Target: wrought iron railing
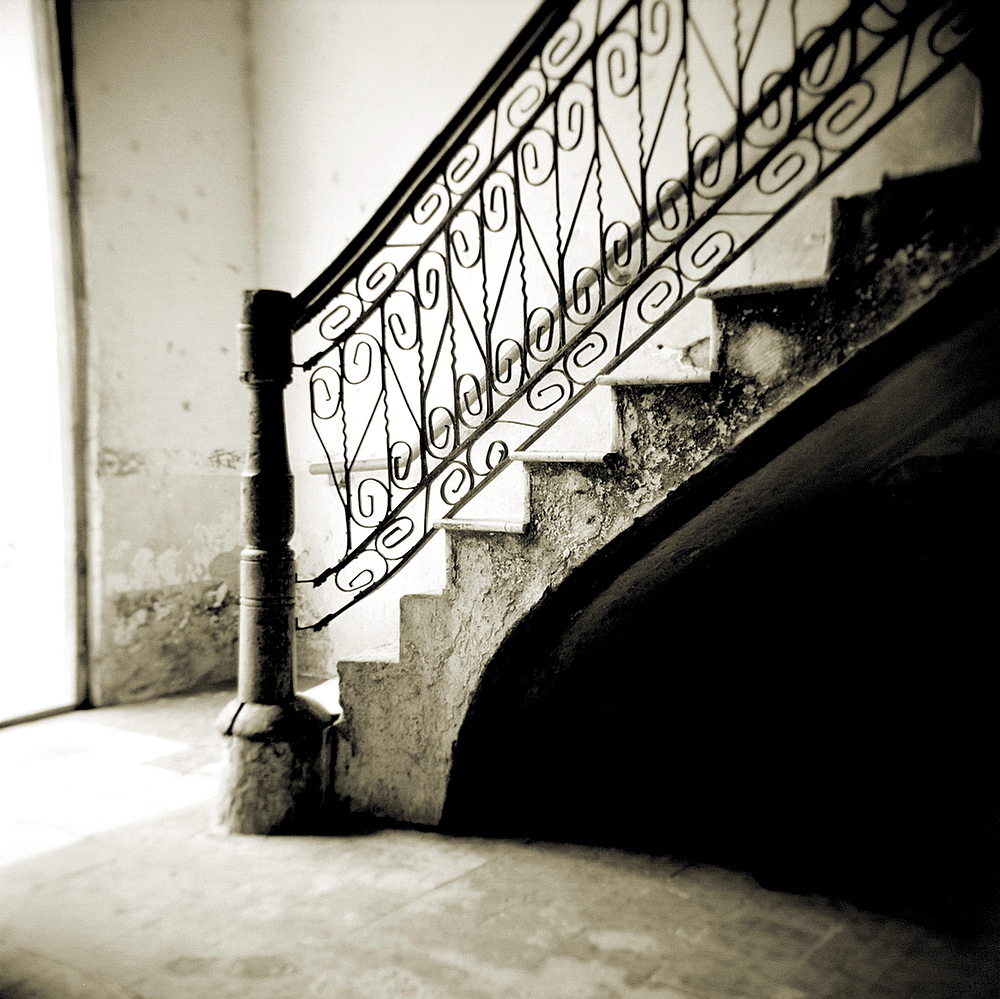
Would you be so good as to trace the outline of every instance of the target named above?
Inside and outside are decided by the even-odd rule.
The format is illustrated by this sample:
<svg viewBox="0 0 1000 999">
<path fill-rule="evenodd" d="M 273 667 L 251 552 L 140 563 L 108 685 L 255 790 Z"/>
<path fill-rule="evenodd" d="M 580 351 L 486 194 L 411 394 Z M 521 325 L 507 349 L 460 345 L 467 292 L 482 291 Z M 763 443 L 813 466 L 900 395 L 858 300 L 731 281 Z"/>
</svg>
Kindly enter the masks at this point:
<svg viewBox="0 0 1000 999">
<path fill-rule="evenodd" d="M 311 628 L 322 627 L 397 571 L 425 543 L 437 521 L 455 512 L 590 391 L 596 381 L 634 351 L 823 179 L 957 62 L 973 21 L 968 5 L 917 0 L 846 2 L 818 0 L 584 0 L 544 7 L 438 143 L 408 175 L 377 218 L 321 277 L 295 299 L 297 367 L 310 378 L 311 418 L 325 453 L 344 516 L 344 549 L 334 563 L 303 583 L 331 588 L 330 611 Z"/>
</svg>

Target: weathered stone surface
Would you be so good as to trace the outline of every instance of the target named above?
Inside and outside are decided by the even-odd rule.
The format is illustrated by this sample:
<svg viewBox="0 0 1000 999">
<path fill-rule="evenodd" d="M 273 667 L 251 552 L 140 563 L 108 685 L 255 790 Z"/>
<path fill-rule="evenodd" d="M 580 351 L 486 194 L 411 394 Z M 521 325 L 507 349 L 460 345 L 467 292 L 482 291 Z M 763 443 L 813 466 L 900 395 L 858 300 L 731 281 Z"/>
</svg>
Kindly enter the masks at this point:
<svg viewBox="0 0 1000 999">
<path fill-rule="evenodd" d="M 326 822 L 327 787 L 331 768 L 329 731 L 331 722 L 330 714 L 306 698 L 300 697 L 284 705 L 266 705 L 231 702 L 220 715 L 219 726 L 225 738 L 225 767 L 218 797 L 217 824 L 228 832 L 263 835 L 314 832 L 321 830 Z"/>
<path fill-rule="evenodd" d="M 453 746 L 482 673 L 505 640 L 545 594 L 557 590 L 577 568 L 640 521 L 668 505 L 676 493 L 858 353 L 876 342 L 929 302 L 941 290 L 996 252 L 1000 239 L 991 205 L 971 206 L 961 191 L 981 183 L 969 168 L 939 176 L 894 182 L 880 192 L 837 205 L 834 241 L 837 251 L 827 287 L 729 298 L 716 302 L 721 341 L 720 369 L 710 384 L 618 388 L 623 454 L 602 464 L 530 463 L 530 527 L 525 535 L 449 534 L 447 587 L 442 595 L 403 599 L 399 662 L 349 665 L 342 675 L 343 726 L 336 789 L 351 809 L 432 826 L 439 823 L 450 773 Z"/>
<path fill-rule="evenodd" d="M 93 701 L 103 705 L 134 701 L 178 693 L 209 689 L 235 681 L 238 628 L 237 595 L 226 580 L 208 581 L 121 593 L 105 609 L 105 632 L 110 638 L 96 659 L 92 673 Z"/>
</svg>

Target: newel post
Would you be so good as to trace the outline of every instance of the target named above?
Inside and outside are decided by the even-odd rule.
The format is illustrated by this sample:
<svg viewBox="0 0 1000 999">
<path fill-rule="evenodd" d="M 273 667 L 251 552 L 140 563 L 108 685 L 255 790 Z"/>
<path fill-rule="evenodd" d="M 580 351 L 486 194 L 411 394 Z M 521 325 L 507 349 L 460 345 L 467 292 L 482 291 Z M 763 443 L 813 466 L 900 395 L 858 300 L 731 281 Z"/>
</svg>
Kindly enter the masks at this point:
<svg viewBox="0 0 1000 999">
<path fill-rule="evenodd" d="M 228 832 L 268 834 L 314 831 L 321 822 L 331 763 L 329 757 L 331 716 L 312 701 L 295 695 L 295 560 L 289 544 L 294 529 L 293 484 L 286 443 L 283 392 L 291 380 L 291 295 L 276 290 L 245 291 L 243 321 L 240 327 L 241 380 L 250 388 L 249 444 L 242 479 L 241 511 L 245 542 L 240 565 L 239 673 L 237 698 L 225 708 L 218 722 L 226 743 L 226 765 L 219 798 L 218 822 Z"/>
</svg>

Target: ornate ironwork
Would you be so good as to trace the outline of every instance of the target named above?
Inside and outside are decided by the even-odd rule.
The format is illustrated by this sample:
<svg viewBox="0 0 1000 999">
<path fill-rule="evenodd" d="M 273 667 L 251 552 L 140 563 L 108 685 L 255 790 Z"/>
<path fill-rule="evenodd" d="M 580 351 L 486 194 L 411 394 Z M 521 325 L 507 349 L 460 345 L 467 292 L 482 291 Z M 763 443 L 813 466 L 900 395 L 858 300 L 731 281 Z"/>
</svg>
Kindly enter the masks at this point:
<svg viewBox="0 0 1000 999">
<path fill-rule="evenodd" d="M 299 297 L 298 365 L 310 380 L 312 421 L 329 462 L 346 523 L 343 556 L 306 584 L 332 584 L 332 607 L 317 629 L 390 577 L 429 538 L 435 522 L 455 512 L 592 388 L 598 375 L 610 372 L 843 161 L 955 64 L 973 18 L 965 4 L 893 0 L 846 2 L 795 0 L 582 0 L 529 41 L 517 74 L 475 112 L 393 217 L 382 221 L 383 236 Z"/>
</svg>

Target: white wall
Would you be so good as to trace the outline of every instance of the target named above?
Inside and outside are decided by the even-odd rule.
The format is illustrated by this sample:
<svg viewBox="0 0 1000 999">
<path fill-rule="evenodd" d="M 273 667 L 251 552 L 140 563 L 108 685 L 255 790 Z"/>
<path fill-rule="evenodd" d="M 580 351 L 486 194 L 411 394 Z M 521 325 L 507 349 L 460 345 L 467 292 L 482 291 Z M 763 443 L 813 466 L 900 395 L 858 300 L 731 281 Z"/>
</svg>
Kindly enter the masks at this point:
<svg viewBox="0 0 1000 999">
<path fill-rule="evenodd" d="M 255 89 L 261 278 L 265 285 L 297 293 L 327 265 L 365 223 L 469 95 L 538 7 L 538 0 L 257 0 L 251 5 L 255 58 Z"/>
<path fill-rule="evenodd" d="M 246 391 L 237 380 L 234 331 L 242 288 L 275 287 L 295 293 L 330 262 L 454 113 L 536 7 L 533 0 L 74 0 L 73 21 L 79 113 L 82 229 L 89 333 L 91 672 L 98 701 L 131 699 L 221 680 L 235 671 L 236 568 L 242 541 L 238 523 L 238 480 L 245 444 Z M 300 540 L 311 551 L 322 539 L 331 490 L 306 467 L 320 458 L 308 432 L 308 413 L 289 406 L 300 501 Z M 323 635 L 317 653 L 327 662 L 372 638 L 346 621 L 331 652 Z M 391 599 L 360 618 L 378 634 L 397 612 Z"/>
<path fill-rule="evenodd" d="M 254 226 L 252 137 L 249 112 L 248 34 L 241 0 L 78 0 L 73 9 L 79 130 L 81 220 L 86 287 L 90 397 L 90 649 L 95 697 L 102 702 L 146 696 L 233 675 L 235 624 L 235 570 L 240 541 L 238 525 L 238 471 L 245 438 L 245 395 L 237 380 L 233 332 L 242 288 L 257 284 Z"/>
</svg>

